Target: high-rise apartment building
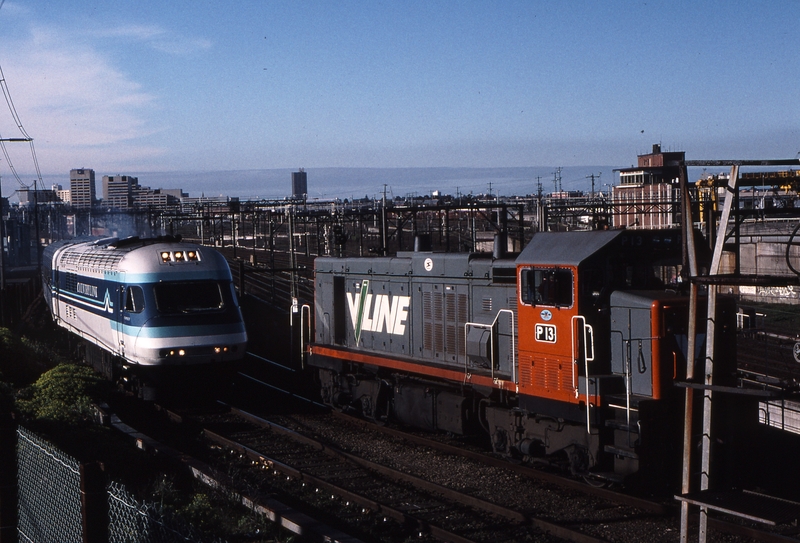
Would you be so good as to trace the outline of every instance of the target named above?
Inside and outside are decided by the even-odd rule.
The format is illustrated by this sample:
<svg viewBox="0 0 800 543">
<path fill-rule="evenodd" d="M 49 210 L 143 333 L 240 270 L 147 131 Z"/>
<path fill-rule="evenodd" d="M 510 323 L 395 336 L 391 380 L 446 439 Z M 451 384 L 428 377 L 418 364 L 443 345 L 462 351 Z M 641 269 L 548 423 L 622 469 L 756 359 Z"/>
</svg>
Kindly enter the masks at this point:
<svg viewBox="0 0 800 543">
<path fill-rule="evenodd" d="M 95 182 L 95 172 L 91 169 L 74 169 L 70 171 L 70 195 L 72 207 L 86 209 L 91 209 L 96 199 Z"/>
</svg>

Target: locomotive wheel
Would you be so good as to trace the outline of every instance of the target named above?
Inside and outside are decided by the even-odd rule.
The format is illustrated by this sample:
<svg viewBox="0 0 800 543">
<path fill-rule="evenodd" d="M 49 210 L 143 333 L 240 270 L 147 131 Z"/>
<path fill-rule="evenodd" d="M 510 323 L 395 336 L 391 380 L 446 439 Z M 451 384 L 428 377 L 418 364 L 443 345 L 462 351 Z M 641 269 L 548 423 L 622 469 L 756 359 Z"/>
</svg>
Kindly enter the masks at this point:
<svg viewBox="0 0 800 543">
<path fill-rule="evenodd" d="M 575 476 L 581 476 L 585 478 L 587 475 L 589 467 L 589 452 L 583 447 L 575 445 L 565 447 L 564 452 L 567 457 L 570 472 Z"/>
<path fill-rule="evenodd" d="M 585 482 L 590 486 L 597 488 L 603 488 L 609 485 L 609 481 L 597 478 L 591 475 L 583 475 L 582 477 Z"/>
</svg>

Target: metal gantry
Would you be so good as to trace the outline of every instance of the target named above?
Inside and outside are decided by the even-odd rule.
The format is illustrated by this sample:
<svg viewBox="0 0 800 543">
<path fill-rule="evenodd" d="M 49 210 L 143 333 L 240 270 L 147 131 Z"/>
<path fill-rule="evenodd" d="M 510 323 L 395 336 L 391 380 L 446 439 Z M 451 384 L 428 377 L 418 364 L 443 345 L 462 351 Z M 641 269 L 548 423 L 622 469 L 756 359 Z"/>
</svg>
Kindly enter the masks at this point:
<svg viewBox="0 0 800 543">
<path fill-rule="evenodd" d="M 800 159 L 782 160 L 709 160 L 683 161 L 680 182 L 682 208 L 682 227 L 685 251 L 684 266 L 688 273 L 690 300 L 685 397 L 683 461 L 681 495 L 676 497 L 681 503 L 681 543 L 688 542 L 690 505 L 699 506 L 700 515 L 698 535 L 700 543 L 706 543 L 708 534 L 708 511 L 714 509 L 752 519 L 746 506 L 736 509 L 728 502 L 723 506 L 719 495 L 711 496 L 712 433 L 713 401 L 714 393 L 747 393 L 743 390 L 718 386 L 713 383 L 715 356 L 715 334 L 718 285 L 723 285 L 797 283 L 797 276 L 788 276 L 781 278 L 740 275 L 739 228 L 740 222 L 738 204 L 740 166 L 800 166 Z M 709 268 L 702 273 L 698 265 L 694 234 L 694 220 L 687 173 L 688 166 L 718 166 L 731 167 L 725 189 L 725 199 L 718 218 L 712 213 L 708 214 L 708 231 L 715 234 L 710 240 L 712 256 Z M 692 489 L 694 392 L 698 389 L 703 391 L 699 489 Z M 707 292 L 707 304 L 705 330 L 706 346 L 702 381 L 695 376 L 696 331 L 702 326 L 698 321 L 698 288 L 705 285 Z M 734 272 L 727 274 L 720 273 L 723 251 L 729 247 L 732 239 L 735 258 Z"/>
</svg>

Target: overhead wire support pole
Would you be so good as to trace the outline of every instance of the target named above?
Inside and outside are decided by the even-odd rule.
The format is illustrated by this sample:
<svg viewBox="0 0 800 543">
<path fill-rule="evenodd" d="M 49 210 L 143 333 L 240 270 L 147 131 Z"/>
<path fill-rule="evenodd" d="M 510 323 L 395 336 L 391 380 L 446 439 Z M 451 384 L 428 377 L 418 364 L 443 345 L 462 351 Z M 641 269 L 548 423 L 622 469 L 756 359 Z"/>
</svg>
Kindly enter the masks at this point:
<svg viewBox="0 0 800 543">
<path fill-rule="evenodd" d="M 738 190 L 739 164 L 733 164 L 731 168 L 723 210 L 719 221 L 711 264 L 707 275 L 713 276 L 718 274 L 721 264 L 722 253 L 727 235 L 727 228 L 734 200 L 733 194 Z M 717 285 L 708 285 L 707 299 L 706 326 L 706 349 L 704 370 L 704 386 L 711 387 L 713 383 L 713 379 L 715 356 L 716 309 Z M 712 392 L 711 388 L 706 388 L 703 397 L 703 420 L 701 448 L 701 470 L 700 491 L 708 490 L 710 485 L 711 447 Z M 699 543 L 706 543 L 708 532 L 708 509 L 701 507 L 700 518 Z"/>
<path fill-rule="evenodd" d="M 681 170 L 681 189 L 683 206 L 682 229 L 684 236 L 684 265 L 689 264 L 690 298 L 690 313 L 688 327 L 687 372 L 686 379 L 690 384 L 694 378 L 695 352 L 697 323 L 696 306 L 698 283 L 703 282 L 708 283 L 706 323 L 706 345 L 703 386 L 703 416 L 702 425 L 700 491 L 710 488 L 712 395 L 715 350 L 716 314 L 717 285 L 710 280 L 702 281 L 698 274 L 694 244 L 694 226 L 688 184 L 687 167 L 720 166 L 730 166 L 731 170 L 726 190 L 726 196 L 713 244 L 712 259 L 707 274 L 710 278 L 719 274 L 731 213 L 737 200 L 739 169 L 743 166 L 800 166 L 800 159 L 781 159 L 777 160 L 706 160 L 684 161 Z M 691 490 L 692 411 L 693 395 L 687 386 L 685 405 L 682 494 L 687 495 Z M 688 539 L 689 502 L 681 499 L 680 543 L 686 543 Z M 708 532 L 708 505 L 700 505 L 699 543 L 706 543 Z"/>
<path fill-rule="evenodd" d="M 696 249 L 694 243 L 694 231 L 692 213 L 692 203 L 688 187 L 688 177 L 687 168 L 683 166 L 680 173 L 680 184 L 682 207 L 682 231 L 684 239 L 684 266 L 688 266 L 688 278 L 690 291 L 689 304 L 688 340 L 686 362 L 686 380 L 690 382 L 694 379 L 694 375 L 696 340 L 696 321 L 698 285 L 692 280 L 697 274 Z M 693 390 L 687 387 L 685 391 L 685 410 L 683 450 L 682 485 L 681 491 L 684 495 L 690 493 L 691 468 L 693 404 L 694 394 Z M 689 504 L 685 501 L 681 501 L 681 524 L 680 539 L 681 543 L 688 543 L 688 533 Z"/>
</svg>

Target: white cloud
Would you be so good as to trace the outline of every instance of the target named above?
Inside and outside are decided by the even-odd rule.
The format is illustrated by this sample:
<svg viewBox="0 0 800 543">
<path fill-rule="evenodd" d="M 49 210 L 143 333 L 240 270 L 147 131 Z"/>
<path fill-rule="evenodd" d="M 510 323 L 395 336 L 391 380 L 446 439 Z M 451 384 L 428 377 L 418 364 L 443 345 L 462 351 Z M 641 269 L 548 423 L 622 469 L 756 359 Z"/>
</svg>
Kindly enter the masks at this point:
<svg viewBox="0 0 800 543">
<path fill-rule="evenodd" d="M 161 27 L 154 25 L 124 25 L 110 28 L 101 28 L 93 33 L 100 38 L 128 38 L 143 41 L 147 41 L 165 35 L 166 31 Z"/>
<path fill-rule="evenodd" d="M 111 59 L 90 44 L 74 40 L 70 32 L 46 27 L 34 27 L 27 39 L 12 44 L 0 53 L 0 61 L 15 108 L 26 131 L 34 140 L 42 171 L 65 171 L 79 163 L 93 167 L 81 158 L 91 154 L 109 164 L 126 163 L 136 156 L 152 156 L 163 154 L 162 150 L 141 144 L 138 140 L 158 131 L 150 117 L 157 106 L 157 97 L 145 91 L 140 84 L 118 69 Z M 13 118 L 4 104 L 0 103 L 0 133 L 4 137 L 16 137 Z M 16 170 L 28 170 L 16 161 Z"/>
<path fill-rule="evenodd" d="M 100 30 L 95 34 L 101 38 L 125 38 L 139 41 L 154 49 L 174 55 L 184 55 L 199 51 L 210 49 L 212 45 L 212 41 L 201 38 L 189 38 L 176 34 L 156 25 L 124 25 Z"/>
</svg>

